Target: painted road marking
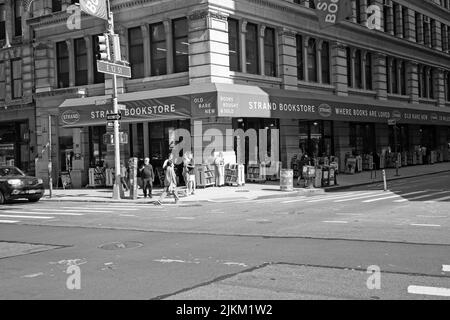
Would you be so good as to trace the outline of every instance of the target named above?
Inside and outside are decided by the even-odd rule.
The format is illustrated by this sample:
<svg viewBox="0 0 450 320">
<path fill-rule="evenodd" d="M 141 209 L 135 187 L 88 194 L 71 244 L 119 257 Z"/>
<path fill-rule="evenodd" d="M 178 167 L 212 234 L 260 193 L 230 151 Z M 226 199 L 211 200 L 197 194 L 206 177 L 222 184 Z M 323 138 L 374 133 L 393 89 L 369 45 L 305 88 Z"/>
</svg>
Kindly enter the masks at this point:
<svg viewBox="0 0 450 320">
<path fill-rule="evenodd" d="M 295 199 L 297 200 L 292 200 L 280 202 L 283 204 L 286 204 L 298 202 L 304 201 L 307 198 L 303 196 L 302 197 Z"/>
<path fill-rule="evenodd" d="M 417 194 L 425 192 L 426 191 L 416 191 L 418 192 L 414 192 L 403 194 L 401 194 L 385 197 L 375 199 L 367 200 L 363 201 L 363 203 L 369 203 L 384 200 L 400 197 L 406 196 L 409 195 Z"/>
<path fill-rule="evenodd" d="M 424 198 L 430 197 L 441 194 L 450 192 L 448 191 L 440 191 L 442 192 L 438 192 L 424 195 L 407 199 L 403 199 L 395 201 L 394 202 L 398 203 L 410 201 L 416 200 Z M 409 194 L 405 194 L 404 196 L 407 195 Z"/>
<path fill-rule="evenodd" d="M 414 226 L 429 227 L 441 227 L 441 225 L 429 224 L 411 224 L 409 225 Z"/>
<path fill-rule="evenodd" d="M 446 297 L 450 297 L 450 289 L 444 288 L 433 287 L 417 286 L 409 286 L 408 289 L 408 293 L 412 294 L 425 295 L 437 296 Z"/>
<path fill-rule="evenodd" d="M 175 219 L 184 220 L 194 220 L 197 218 L 193 217 L 175 217 Z"/>
<path fill-rule="evenodd" d="M 28 219 L 52 219 L 55 217 L 39 216 L 29 216 L 11 215 L 2 215 L 4 214 L 0 215 L 1 218 L 11 218 Z"/>
<path fill-rule="evenodd" d="M 433 203 L 441 201 L 444 201 L 450 199 L 450 196 L 444 196 L 446 197 L 442 197 L 440 198 L 427 201 L 424 202 L 426 203 Z"/>
<path fill-rule="evenodd" d="M 354 193 L 345 195 L 335 195 L 322 197 L 319 199 L 315 199 L 307 201 L 305 202 L 311 203 L 324 201 L 341 199 L 342 198 L 346 198 L 351 197 L 367 195 L 375 193 L 373 192 L 365 192 L 365 193 L 358 194 L 360 195 Z"/>
<path fill-rule="evenodd" d="M 109 206 L 109 205 L 105 207 L 94 206 L 92 207 L 80 207 L 80 209 L 85 210 L 93 209 L 95 210 L 99 209 L 110 210 L 115 210 L 132 211 L 136 211 L 140 209 L 135 208 L 121 207 Z M 72 209 L 74 208 L 68 207 L 62 207 L 65 209 Z"/>
<path fill-rule="evenodd" d="M 442 267 L 442 271 L 445 272 L 450 272 L 450 265 L 443 265 Z"/>
<path fill-rule="evenodd" d="M 20 221 L 6 220 L 0 220 L 0 224 L 12 224 L 17 223 Z"/>
<path fill-rule="evenodd" d="M 424 218 L 447 218 L 447 216 L 433 216 L 427 215 L 429 216 L 425 215 L 418 215 L 415 217 Z"/>
<path fill-rule="evenodd" d="M 25 214 L 44 215 L 50 214 L 53 215 L 58 215 L 77 216 L 83 216 L 83 214 L 79 213 L 75 213 L 57 212 L 43 212 L 27 211 L 23 211 L 10 210 L 6 211 L 2 211 L 5 213 L 12 214 Z M 36 210 L 38 209 L 33 209 Z"/>
<path fill-rule="evenodd" d="M 384 193 L 379 193 L 375 194 L 363 196 L 355 197 L 354 198 L 350 198 L 335 200 L 336 201 L 333 201 L 337 203 L 350 201 L 364 199 L 368 198 L 377 197 L 383 195 L 387 195 Z"/>
<path fill-rule="evenodd" d="M 329 223 L 344 224 L 348 224 L 348 222 L 346 221 L 323 221 L 323 223 Z"/>
<path fill-rule="evenodd" d="M 101 210 L 91 209 L 75 208 L 63 207 L 60 209 L 48 209 L 50 210 L 61 211 L 61 209 L 65 209 L 69 211 L 82 212 L 86 212 L 103 213 L 109 213 L 112 211 L 110 210 Z"/>
</svg>

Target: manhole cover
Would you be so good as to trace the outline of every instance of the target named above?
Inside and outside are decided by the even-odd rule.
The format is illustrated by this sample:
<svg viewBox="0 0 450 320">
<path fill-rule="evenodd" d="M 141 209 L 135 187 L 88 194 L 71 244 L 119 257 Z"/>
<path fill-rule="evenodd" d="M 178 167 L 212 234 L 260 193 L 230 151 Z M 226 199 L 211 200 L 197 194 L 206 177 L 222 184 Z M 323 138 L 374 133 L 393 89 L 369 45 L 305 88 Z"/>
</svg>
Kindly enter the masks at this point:
<svg viewBox="0 0 450 320">
<path fill-rule="evenodd" d="M 130 249 L 139 248 L 143 246 L 143 243 L 130 241 L 128 242 L 117 242 L 105 244 L 104 244 L 98 247 L 101 249 L 106 250 L 113 250 Z"/>
</svg>

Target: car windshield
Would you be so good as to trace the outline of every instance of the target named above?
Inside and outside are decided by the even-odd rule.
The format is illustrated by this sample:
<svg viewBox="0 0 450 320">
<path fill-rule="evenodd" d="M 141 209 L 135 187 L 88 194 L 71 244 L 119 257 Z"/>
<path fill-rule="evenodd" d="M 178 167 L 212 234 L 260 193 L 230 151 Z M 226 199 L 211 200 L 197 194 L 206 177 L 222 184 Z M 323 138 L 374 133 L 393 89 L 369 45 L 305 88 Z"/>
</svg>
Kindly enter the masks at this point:
<svg viewBox="0 0 450 320">
<path fill-rule="evenodd" d="M 0 177 L 11 176 L 25 176 L 25 175 L 20 169 L 13 167 L 0 167 Z"/>
</svg>

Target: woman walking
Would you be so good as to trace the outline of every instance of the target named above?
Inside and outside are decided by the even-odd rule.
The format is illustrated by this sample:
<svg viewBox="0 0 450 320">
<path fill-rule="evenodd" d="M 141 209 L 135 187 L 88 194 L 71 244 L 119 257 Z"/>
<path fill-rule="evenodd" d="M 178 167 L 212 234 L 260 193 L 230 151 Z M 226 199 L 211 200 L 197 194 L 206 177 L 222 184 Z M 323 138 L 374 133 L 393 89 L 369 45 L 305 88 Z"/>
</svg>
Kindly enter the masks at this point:
<svg viewBox="0 0 450 320">
<path fill-rule="evenodd" d="M 175 203 L 177 203 L 179 199 L 177 193 L 177 189 L 176 176 L 174 168 L 173 158 L 172 153 L 169 157 L 169 159 L 165 161 L 163 168 L 165 168 L 165 172 L 164 187 L 163 192 L 160 197 L 154 204 L 157 205 L 161 205 L 162 200 L 168 195 L 173 195 L 175 199 Z"/>
</svg>

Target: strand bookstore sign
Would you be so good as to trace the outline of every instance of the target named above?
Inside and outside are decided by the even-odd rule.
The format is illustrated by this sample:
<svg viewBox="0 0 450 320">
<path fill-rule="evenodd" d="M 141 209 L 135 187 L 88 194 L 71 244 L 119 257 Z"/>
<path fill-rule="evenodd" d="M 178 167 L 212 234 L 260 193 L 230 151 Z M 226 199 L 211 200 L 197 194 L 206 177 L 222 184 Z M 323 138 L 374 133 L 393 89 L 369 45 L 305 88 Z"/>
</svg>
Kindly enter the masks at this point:
<svg viewBox="0 0 450 320">
<path fill-rule="evenodd" d="M 233 85 L 223 85 L 213 91 L 163 97 L 159 98 L 148 98 L 149 92 L 132 93 L 119 96 L 119 102 L 125 106 L 121 112 L 121 121 L 125 123 L 211 117 L 250 118 L 262 118 L 324 120 L 359 122 L 387 123 L 388 119 L 394 119 L 399 123 L 439 125 L 450 126 L 450 112 L 442 108 L 422 106 L 413 109 L 408 105 L 396 104 L 392 106 L 388 105 L 384 102 L 374 100 L 369 102 L 343 97 L 307 94 L 299 92 L 289 92 L 277 89 L 264 89 L 257 87 Z M 106 126 L 108 115 L 114 113 L 109 99 L 104 97 L 93 97 L 66 100 L 60 107 L 60 124 L 65 127 L 77 127 L 101 125 Z"/>
</svg>

